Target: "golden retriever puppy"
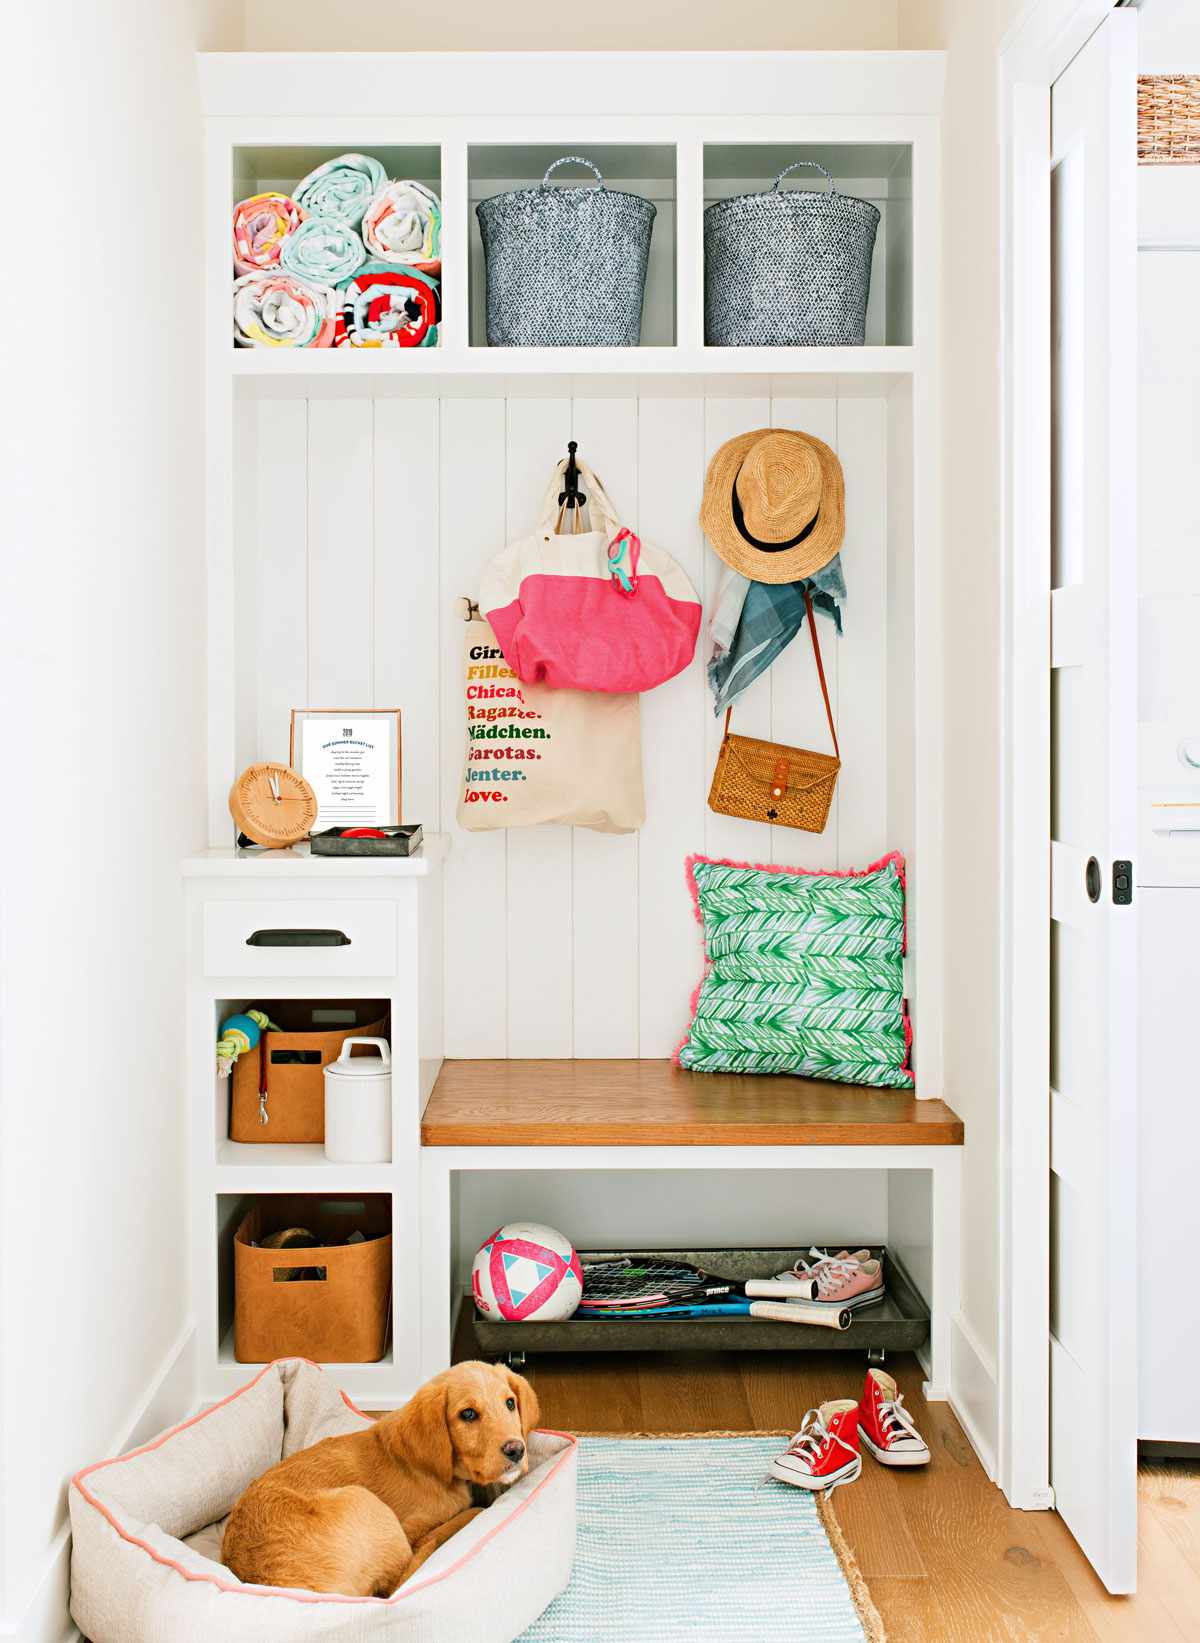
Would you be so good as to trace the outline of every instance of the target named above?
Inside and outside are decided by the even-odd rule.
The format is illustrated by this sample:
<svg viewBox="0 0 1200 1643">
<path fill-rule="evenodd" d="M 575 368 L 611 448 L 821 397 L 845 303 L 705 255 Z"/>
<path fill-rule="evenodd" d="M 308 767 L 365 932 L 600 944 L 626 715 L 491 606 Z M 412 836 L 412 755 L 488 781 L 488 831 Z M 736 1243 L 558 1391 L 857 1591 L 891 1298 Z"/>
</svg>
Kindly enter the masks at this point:
<svg viewBox="0 0 1200 1643">
<path fill-rule="evenodd" d="M 471 1486 L 510 1485 L 528 1470 L 527 1437 L 539 1418 L 537 1398 L 528 1381 L 504 1367 L 475 1361 L 462 1363 L 432 1378 L 404 1405 L 361 1432 L 327 1439 L 282 1461 L 249 1486 L 236 1503 L 223 1536 L 222 1560 L 243 1582 L 364 1596 L 387 1596 L 482 1508 L 472 1506 Z"/>
</svg>

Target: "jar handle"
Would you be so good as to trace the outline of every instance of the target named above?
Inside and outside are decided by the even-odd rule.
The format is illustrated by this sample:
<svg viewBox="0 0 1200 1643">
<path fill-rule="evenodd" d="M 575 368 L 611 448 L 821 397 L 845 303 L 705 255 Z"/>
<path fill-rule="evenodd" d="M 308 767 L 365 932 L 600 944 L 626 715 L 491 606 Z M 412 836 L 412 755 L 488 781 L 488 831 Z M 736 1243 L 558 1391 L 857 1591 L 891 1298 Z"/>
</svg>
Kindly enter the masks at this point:
<svg viewBox="0 0 1200 1643">
<path fill-rule="evenodd" d="M 820 171 L 829 183 L 828 193 L 837 193 L 836 185 L 832 174 L 818 162 L 807 160 L 800 160 L 786 167 L 776 178 L 772 186 L 771 192 L 779 191 L 783 179 L 791 172 L 801 167 L 809 167 Z"/>
<path fill-rule="evenodd" d="M 576 163 L 587 167 L 594 172 L 597 180 L 595 185 L 595 189 L 603 189 L 604 185 L 603 178 L 599 169 L 594 163 L 583 157 L 575 155 L 570 155 L 559 158 L 549 166 L 543 178 L 541 186 L 546 189 L 549 185 L 549 180 L 553 171 L 563 164 Z"/>
<path fill-rule="evenodd" d="M 338 1058 L 338 1062 L 350 1059 L 350 1047 L 355 1044 L 370 1045 L 376 1046 L 380 1052 L 381 1061 L 384 1066 L 390 1066 L 390 1045 L 384 1037 L 350 1035 L 345 1038 Z"/>
</svg>

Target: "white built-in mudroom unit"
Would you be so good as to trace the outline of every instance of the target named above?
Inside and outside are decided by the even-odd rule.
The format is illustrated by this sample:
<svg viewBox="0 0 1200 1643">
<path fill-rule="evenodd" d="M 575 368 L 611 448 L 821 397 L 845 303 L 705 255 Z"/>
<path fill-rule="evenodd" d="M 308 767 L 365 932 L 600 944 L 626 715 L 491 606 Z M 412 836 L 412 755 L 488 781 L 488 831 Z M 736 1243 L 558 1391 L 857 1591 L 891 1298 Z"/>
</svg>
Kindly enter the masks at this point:
<svg viewBox="0 0 1200 1643">
<path fill-rule="evenodd" d="M 939 370 L 939 54 L 690 66 L 661 115 L 663 64 L 627 60 L 600 113 L 565 82 L 549 97 L 522 94 L 528 63 L 441 59 L 422 72 L 424 109 L 391 116 L 392 71 L 378 60 L 298 58 L 269 80 L 235 57 L 204 62 L 211 298 L 208 366 L 211 853 L 186 863 L 191 987 L 192 1255 L 203 1392 L 220 1397 L 246 1375 L 232 1355 L 232 1238 L 247 1199 L 267 1193 L 382 1194 L 390 1199 L 395 1246 L 391 1343 L 384 1361 L 338 1368 L 353 1397 L 392 1404 L 449 1360 L 452 1328 L 476 1247 L 506 1219 L 568 1224 L 580 1248 L 838 1247 L 847 1237 L 885 1246 L 911 1277 L 915 1334 L 937 1396 L 950 1390 L 950 1325 L 958 1289 L 960 1122 L 943 1100 L 941 1041 Z M 464 765 L 463 611 L 489 558 L 535 525 L 545 484 L 572 438 L 632 527 L 676 557 L 708 608 L 721 570 L 697 522 L 707 460 L 734 433 L 773 425 L 812 432 L 836 450 L 846 475 L 846 633 L 823 644 L 844 767 L 823 834 L 718 816 L 705 803 L 720 739 L 699 645 L 690 668 L 641 700 L 646 823 L 620 837 L 561 825 L 469 834 L 455 823 Z M 690 854 L 838 869 L 866 867 L 893 849 L 907 858 L 910 1004 L 918 1098 L 844 1086 L 688 1075 L 671 1067 L 704 959 L 683 865 Z M 443 315 L 437 348 L 235 351 L 229 332 L 228 217 L 235 200 L 288 183 L 347 148 L 380 156 L 390 175 L 420 179 L 443 199 Z M 538 181 L 559 154 L 586 154 L 609 183 L 657 205 L 640 348 L 488 348 L 482 333 L 483 260 L 473 207 L 481 198 Z M 818 160 L 840 188 L 879 207 L 865 347 L 705 348 L 702 210 L 710 201 L 762 187 L 795 160 Z M 394 1147 L 390 1166 L 331 1166 L 320 1148 L 230 1141 L 227 1083 L 213 1080 L 211 1042 L 230 1010 L 284 998 L 379 1000 L 391 1009 Z M 426 827 L 423 856 L 395 862 L 235 857 L 227 798 L 234 776 L 255 759 L 287 759 L 290 709 L 330 703 L 401 708 L 404 818 Z M 738 702 L 738 731 L 816 748 L 828 737 L 812 657 L 798 643 Z M 258 929 L 336 927 L 349 943 L 311 949 L 247 945 Z M 889 1336 L 862 1323 L 856 1345 L 885 1351 Z"/>
<path fill-rule="evenodd" d="M 862 1312 L 839 1343 L 877 1361 L 915 1349 L 932 1398 L 951 1399 L 970 1437 L 979 1361 L 959 1333 L 964 1126 L 943 1069 L 945 942 L 943 590 L 941 53 L 596 55 L 585 78 L 528 56 L 204 56 L 200 65 L 205 124 L 208 749 L 209 849 L 182 862 L 187 915 L 187 1191 L 198 1399 L 219 1401 L 252 1374 L 235 1348 L 237 1231 L 255 1204 L 271 1198 L 367 1206 L 393 1234 L 386 1349 L 378 1361 L 332 1364 L 337 1384 L 366 1408 L 392 1407 L 449 1362 L 476 1250 L 505 1221 L 548 1223 L 585 1250 L 772 1251 L 884 1245 L 898 1279 L 884 1306 Z M 772 427 L 803 430 L 832 446 L 845 472 L 845 633 L 821 632 L 843 764 L 827 826 L 818 834 L 717 814 L 706 802 L 723 731 L 706 681 L 704 629 L 692 665 L 640 701 L 646 821 L 625 835 L 557 825 L 469 833 L 457 821 L 464 766 L 463 631 L 487 561 L 535 527 L 547 482 L 573 440 L 631 528 L 676 558 L 709 614 L 723 570 L 697 519 L 709 458 L 736 433 Z M 915 1090 L 681 1071 L 672 1063 L 703 968 L 703 941 L 684 873 L 689 855 L 840 871 L 865 868 L 895 850 L 907 864 L 907 993 Z M 280 189 L 346 150 L 376 156 L 390 177 L 416 179 L 442 200 L 442 312 L 436 347 L 234 348 L 230 330 L 229 218 L 236 201 Z M 1097 1536 L 1081 1514 L 1079 1540 L 1114 1589 L 1128 1589 L 1133 1448 L 1102 1473 L 1067 1449 L 1050 1391 L 1048 1082 L 1036 1035 L 1050 1033 L 1048 880 L 1019 874 L 1037 852 L 1024 822 L 1037 817 L 1048 854 L 1045 792 L 1010 771 L 1008 858 L 977 870 L 1012 874 L 1006 1005 L 1036 1036 L 1011 1040 L 1034 1072 L 1027 1106 L 1005 1109 L 999 1455 L 978 1447 L 1015 1506 L 1050 1506 L 1051 1427 L 1063 1496 L 1111 1484 L 1123 1503 Z M 577 155 L 657 207 L 639 347 L 488 347 L 477 203 L 539 182 L 556 159 Z M 818 162 L 838 189 L 879 209 L 863 346 L 706 346 L 703 212 L 713 201 L 762 189 L 795 161 Z M 214 1043 L 231 1014 L 290 1001 L 324 1019 L 391 1020 L 391 1162 L 331 1163 L 321 1143 L 233 1139 L 229 1080 L 214 1075 Z M 289 762 L 292 710 L 345 707 L 400 710 L 404 821 L 424 826 L 423 851 L 400 860 L 238 850 L 228 800 L 236 776 L 257 760 Z M 736 731 L 797 747 L 825 747 L 827 717 L 804 638 L 738 701 Z M 1024 141 L 1048 205 L 1050 45 L 1012 67 L 1009 165 Z M 1032 670 L 1006 681 L 1023 757 L 1036 762 L 1048 713 L 1048 571 L 1041 606 L 1022 631 Z M 829 1347 L 829 1333 L 744 1320 L 742 1345 Z M 1064 106 L 1080 146 L 1096 140 L 1087 85 Z M 1058 1130 L 1056 1215 L 1070 1207 L 1069 1134 Z M 1079 1222 L 1054 1224 L 1064 1271 L 1080 1261 Z M 1117 61 L 1106 23 L 1075 64 Z M 1037 485 L 1018 453 L 1009 496 Z M 1020 251 L 1036 304 L 1038 243 Z M 1056 885 L 1055 917 L 1066 925 L 1079 909 Z M 1037 601 L 1018 571 L 1004 597 Z M 1040 1013 L 1022 1015 L 1022 989 L 1040 990 Z M 559 1351 L 551 1328 L 529 1352 Z"/>
</svg>

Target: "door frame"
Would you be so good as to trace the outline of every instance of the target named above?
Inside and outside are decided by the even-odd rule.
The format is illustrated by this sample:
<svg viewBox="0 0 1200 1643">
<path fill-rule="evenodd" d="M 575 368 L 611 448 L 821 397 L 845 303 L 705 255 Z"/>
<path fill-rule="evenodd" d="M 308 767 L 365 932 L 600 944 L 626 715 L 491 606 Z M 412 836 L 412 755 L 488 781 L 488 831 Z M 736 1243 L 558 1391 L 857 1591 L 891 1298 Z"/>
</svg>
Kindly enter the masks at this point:
<svg viewBox="0 0 1200 1643">
<path fill-rule="evenodd" d="M 1053 83 L 1120 0 L 1035 0 L 1000 44 L 999 63 L 1002 337 L 1001 370 L 1001 867 L 1003 875 L 1000 982 L 999 1259 L 997 1479 L 1012 1507 L 1043 1510 L 1055 1504 L 1050 1480 L 1049 1067 L 1050 1043 L 1050 682 L 1050 96 Z"/>
</svg>

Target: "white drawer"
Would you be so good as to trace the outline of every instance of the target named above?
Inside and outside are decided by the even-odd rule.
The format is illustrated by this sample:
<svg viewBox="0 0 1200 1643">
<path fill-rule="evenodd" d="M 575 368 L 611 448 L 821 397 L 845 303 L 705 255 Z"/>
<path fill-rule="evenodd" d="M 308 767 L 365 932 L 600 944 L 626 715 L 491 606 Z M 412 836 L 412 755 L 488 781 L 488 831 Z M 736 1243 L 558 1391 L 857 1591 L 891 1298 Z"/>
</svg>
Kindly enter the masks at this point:
<svg viewBox="0 0 1200 1643">
<path fill-rule="evenodd" d="M 304 899 L 254 902 L 214 901 L 205 904 L 203 922 L 204 972 L 207 976 L 265 978 L 393 977 L 397 970 L 397 913 L 394 901 Z M 288 939 L 291 932 L 303 932 L 307 939 L 295 944 Z"/>
</svg>

